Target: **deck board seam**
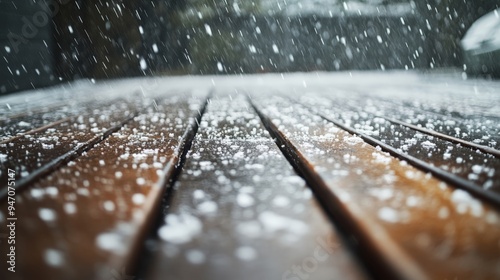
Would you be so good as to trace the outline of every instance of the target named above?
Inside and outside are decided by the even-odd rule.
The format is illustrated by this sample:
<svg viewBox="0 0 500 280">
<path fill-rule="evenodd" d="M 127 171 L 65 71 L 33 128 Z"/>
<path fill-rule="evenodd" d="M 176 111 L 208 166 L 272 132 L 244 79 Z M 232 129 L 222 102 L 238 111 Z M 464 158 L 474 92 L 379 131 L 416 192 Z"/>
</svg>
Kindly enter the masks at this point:
<svg viewBox="0 0 500 280">
<path fill-rule="evenodd" d="M 108 129 L 102 133 L 96 136 L 82 144 L 79 145 L 60 156 L 52 160 L 43 166 L 30 173 L 27 177 L 21 178 L 17 181 L 15 186 L 16 192 L 20 192 L 27 186 L 33 182 L 52 172 L 61 166 L 81 156 L 84 152 L 88 151 L 107 138 L 113 133 L 120 130 L 124 125 L 134 119 L 141 111 L 135 111 L 127 116 L 124 120 Z M 8 188 L 5 187 L 0 190 L 0 201 L 6 198 L 8 193 Z"/>
<path fill-rule="evenodd" d="M 480 186 L 446 171 L 436 167 L 424 161 L 410 155 L 405 154 L 399 151 L 395 148 L 366 134 L 360 132 L 355 129 L 345 125 L 322 114 L 316 111 L 310 107 L 301 103 L 298 103 L 312 113 L 348 132 L 361 138 L 366 142 L 374 147 L 379 146 L 384 151 L 401 160 L 407 161 L 407 162 L 420 170 L 430 173 L 436 177 L 450 184 L 455 187 L 465 190 L 473 194 L 482 200 L 487 202 L 496 208 L 500 208 L 500 195 L 495 195 L 497 194 L 485 190 Z"/>
<path fill-rule="evenodd" d="M 351 105 L 347 104 L 353 111 L 363 112 L 374 117 L 382 118 L 394 124 L 400 125 L 429 135 L 434 136 L 443 140 L 457 144 L 460 144 L 466 147 L 479 150 L 482 152 L 490 154 L 500 159 L 500 150 L 490 147 L 478 144 L 462 139 L 451 136 L 437 131 L 424 128 L 402 121 L 389 117 L 372 113 L 365 110 L 359 111 Z M 335 102 L 331 104 L 335 106 L 335 107 L 340 108 Z M 298 100 L 294 100 L 289 97 L 287 97 L 295 102 L 300 103 Z M 463 120 L 458 121 L 464 121 Z"/>
<path fill-rule="evenodd" d="M 437 137 L 443 140 L 457 144 L 461 144 L 461 145 L 472 149 L 476 149 L 488 154 L 490 154 L 500 159 L 500 150 L 499 150 L 482 145 L 477 144 L 458 138 L 442 133 L 432 130 L 424 128 L 388 117 L 376 115 L 373 116 L 382 118 L 392 123 L 404 126 L 417 131 L 433 136 Z"/>
<path fill-rule="evenodd" d="M 351 213 L 343 207 L 339 198 L 333 194 L 326 183 L 314 169 L 309 162 L 300 151 L 260 109 L 259 109 L 248 95 L 248 101 L 261 120 L 264 126 L 275 140 L 278 147 L 289 162 L 294 168 L 300 176 L 302 176 L 315 195 L 320 204 L 330 218 L 333 224 L 335 224 L 342 234 L 344 239 L 356 255 L 363 266 L 374 276 L 380 277 L 386 279 L 407 279 L 410 275 L 418 279 L 425 279 L 427 278 L 419 268 L 406 261 L 404 267 L 394 266 L 387 256 L 380 254 L 382 248 L 378 248 L 379 244 L 355 221 Z M 391 246 L 392 251 L 400 260 L 407 259 L 406 255 L 398 250 L 396 246 Z M 356 250 L 358 246 L 363 248 L 363 250 Z"/>
<path fill-rule="evenodd" d="M 33 134 L 60 124 L 71 120 L 72 119 L 76 118 L 74 117 L 69 117 L 62 119 L 48 124 L 28 131 L 19 133 L 16 135 L 4 140 L 0 141 L 0 144 L 6 144 L 22 137 L 26 135 Z"/>
<path fill-rule="evenodd" d="M 143 231 L 132 247 L 137 251 L 142 250 L 143 254 L 131 254 L 129 258 L 125 261 L 126 267 L 133 267 L 136 271 L 140 273 L 142 268 L 150 265 L 143 260 L 148 259 L 149 251 L 142 246 L 147 236 L 155 236 L 159 226 L 156 220 L 162 215 L 162 201 L 166 201 L 167 207 L 169 199 L 172 195 L 173 186 L 179 176 L 186 161 L 187 155 L 198 132 L 202 118 L 204 116 L 210 100 L 214 94 L 214 89 L 212 88 L 205 99 L 202 106 L 198 111 L 198 115 L 194 118 L 190 117 L 190 123 L 184 132 L 181 138 L 180 144 L 177 148 L 173 158 L 171 158 L 163 170 L 163 176 L 154 184 L 156 188 L 159 188 L 162 194 L 156 197 L 148 196 L 148 200 L 153 200 L 149 204 L 151 209 L 157 208 L 158 211 L 151 213 Z M 145 256 L 141 260 L 136 256 Z"/>
</svg>

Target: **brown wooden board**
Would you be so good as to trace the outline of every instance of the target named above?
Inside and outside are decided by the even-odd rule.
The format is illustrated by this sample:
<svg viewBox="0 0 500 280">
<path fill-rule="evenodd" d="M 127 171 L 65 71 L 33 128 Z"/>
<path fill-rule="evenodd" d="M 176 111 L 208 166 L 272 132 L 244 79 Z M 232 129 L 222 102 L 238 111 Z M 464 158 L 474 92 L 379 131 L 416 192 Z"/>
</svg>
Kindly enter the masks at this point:
<svg viewBox="0 0 500 280">
<path fill-rule="evenodd" d="M 123 97 L 124 93 L 129 94 L 136 92 L 141 91 L 141 87 L 150 83 L 146 77 L 141 79 L 115 80 L 102 80 L 98 82 L 94 80 L 81 80 L 62 83 L 58 85 L 42 89 L 36 89 L 28 90 L 1 97 L 2 102 L 0 106 L 0 122 L 10 118 L 23 116 L 41 112 L 51 112 L 65 106 L 75 106 L 79 103 L 99 99 L 116 98 Z"/>
<path fill-rule="evenodd" d="M 361 279 L 366 277 L 339 238 L 338 234 L 326 217 L 302 179 L 295 173 L 265 129 L 245 98 L 240 95 L 227 95 L 223 93 L 211 101 L 201 122 L 199 131 L 188 154 L 182 173 L 174 188 L 166 217 L 158 232 L 160 240 L 149 277 L 155 279 Z"/>
<path fill-rule="evenodd" d="M 101 93 L 101 98 L 103 91 L 106 91 L 106 86 L 102 84 L 97 85 L 93 84 L 89 81 L 78 81 L 80 82 L 66 83 L 52 87 L 47 88 L 42 90 L 38 89 L 29 90 L 2 97 L 2 103 L 0 107 L 0 124 L 13 118 L 32 115 L 39 113 L 48 113 L 62 109 L 67 106 L 77 106 L 78 102 L 88 101 L 94 98 L 96 93 Z"/>
<path fill-rule="evenodd" d="M 455 112 L 445 112 L 440 114 L 433 111 L 422 109 L 417 104 L 407 103 L 393 105 L 388 108 L 381 108 L 373 113 L 394 117 L 411 124 L 434 130 L 438 132 L 465 140 L 471 142 L 500 150 L 500 118 L 496 117 L 477 116 L 463 116 Z"/>
<path fill-rule="evenodd" d="M 165 186 L 172 175 L 187 141 L 194 136 L 197 120 L 203 110 L 204 97 L 169 96 L 164 102 L 156 107 L 151 106 L 117 131 L 85 153 L 47 176 L 31 184 L 22 192 L 16 195 L 14 216 L 9 216 L 6 199 L 0 203 L 0 227 L 6 230 L 7 218 L 16 217 L 16 273 L 7 272 L 6 253 L 0 256 L 1 267 L 0 279 L 123 279 L 133 267 L 143 240 L 157 212 Z M 77 127 L 61 132 L 61 136 L 79 133 Z M 104 116 L 116 114 L 120 107 L 112 107 Z M 7 252 L 6 242 L 0 244 L 1 252 Z"/>
<path fill-rule="evenodd" d="M 302 106 L 287 99 L 262 94 L 254 96 L 253 101 L 267 127 L 278 140 L 286 155 L 303 174 L 321 202 L 338 224 L 350 232 L 366 254 L 364 258 L 372 267 L 376 278 L 427 279 L 492 279 L 500 277 L 500 218 L 498 209 L 460 189 L 455 188 L 366 143 L 360 138 L 345 132 Z"/>
<path fill-rule="evenodd" d="M 387 84 L 368 87 L 362 84 L 349 84 L 349 87 L 310 87 L 307 92 L 319 94 L 335 100 L 335 104 L 344 108 L 354 108 L 358 111 L 362 111 L 394 118 L 430 129 L 471 142 L 500 150 L 500 108 L 498 104 L 500 100 L 497 93 L 498 89 L 482 81 L 471 81 L 460 86 L 455 80 L 453 85 L 447 85 L 449 81 L 442 83 L 424 81 L 400 85 L 393 81 L 395 85 Z"/>
<path fill-rule="evenodd" d="M 20 187 L 51 170 L 60 164 L 68 161 L 118 129 L 140 111 L 152 102 L 132 99 L 126 102 L 122 100 L 108 106 L 94 109 L 89 114 L 70 119 L 49 127 L 44 128 L 0 144 L 1 161 L 0 166 L 1 194 L 4 198 L 7 182 L 7 169 L 15 170 L 17 186 Z"/>
<path fill-rule="evenodd" d="M 499 117 L 491 116 L 483 116 L 480 112 L 476 112 L 472 115 L 464 114 L 455 110 L 449 111 L 454 105 L 442 101 L 439 105 L 435 104 L 434 106 L 439 108 L 430 109 L 426 105 L 431 102 L 425 100 L 405 101 L 386 100 L 382 98 L 369 98 L 364 95 L 366 103 L 360 103 L 359 99 L 349 101 L 343 100 L 339 103 L 355 105 L 357 109 L 372 113 L 376 115 L 380 115 L 398 119 L 405 122 L 442 133 L 447 135 L 492 148 L 500 149 L 500 128 Z M 466 103 L 463 99 L 459 102 Z M 440 94 L 437 91 L 436 95 Z"/>
<path fill-rule="evenodd" d="M 392 117 L 384 115 L 375 115 L 354 107 L 344 106 L 337 100 L 315 96 L 302 97 L 300 101 L 315 111 L 328 118 L 336 120 L 360 133 L 368 135 L 395 148 L 403 153 L 421 160 L 470 182 L 487 191 L 500 193 L 500 174 L 494 171 L 500 169 L 500 157 L 486 151 L 481 151 L 474 147 L 467 147 L 462 144 L 450 141 L 391 121 Z M 375 100 L 373 106 L 377 106 Z M 399 117 L 402 114 L 395 114 Z"/>
<path fill-rule="evenodd" d="M 77 123 L 79 116 L 87 116 L 94 115 L 94 111 L 101 109 L 106 109 L 117 104 L 124 103 L 128 100 L 118 99 L 114 99 L 112 100 L 94 100 L 87 102 L 84 101 L 61 105 L 60 107 L 54 108 L 50 108 L 50 110 L 44 110 L 19 116 L 10 117 L 0 122 L 0 144 L 11 142 L 17 138 L 21 137 L 27 134 L 32 134 L 38 131 L 42 131 L 46 128 L 50 128 L 64 122 Z"/>
</svg>

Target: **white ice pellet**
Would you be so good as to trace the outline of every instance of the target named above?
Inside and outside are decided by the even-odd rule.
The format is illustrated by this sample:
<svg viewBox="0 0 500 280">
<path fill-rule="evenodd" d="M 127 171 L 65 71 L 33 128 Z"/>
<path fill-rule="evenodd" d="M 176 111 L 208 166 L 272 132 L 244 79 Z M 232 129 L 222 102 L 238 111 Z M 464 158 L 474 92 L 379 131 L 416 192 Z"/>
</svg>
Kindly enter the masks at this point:
<svg viewBox="0 0 500 280">
<path fill-rule="evenodd" d="M 363 142 L 362 138 L 361 138 L 357 136 L 347 136 L 349 137 L 345 137 L 344 140 L 347 144 L 351 145 L 355 145 Z"/>
<path fill-rule="evenodd" d="M 133 195 L 132 198 L 133 203 L 137 205 L 142 205 L 145 201 L 146 197 L 142 194 L 141 193 L 137 193 Z"/>
<path fill-rule="evenodd" d="M 452 201 L 456 203 L 466 202 L 470 202 L 472 199 L 471 195 L 467 192 L 463 190 L 459 189 L 457 189 L 453 191 L 451 198 Z"/>
<path fill-rule="evenodd" d="M 199 204 L 198 203 L 197 209 L 202 213 L 208 214 L 209 213 L 213 213 L 217 211 L 218 207 L 216 203 L 212 201 L 206 201 Z"/>
<path fill-rule="evenodd" d="M 429 150 L 430 149 L 432 149 L 436 147 L 436 144 L 429 141 L 425 141 L 421 143 L 422 147 Z"/>
<path fill-rule="evenodd" d="M 193 197 L 196 199 L 203 199 L 205 196 L 205 192 L 202 190 L 195 190 L 193 193 Z"/>
<path fill-rule="evenodd" d="M 51 209 L 47 208 L 40 208 L 38 212 L 40 218 L 45 221 L 53 221 L 56 219 L 57 215 L 55 211 Z"/>
<path fill-rule="evenodd" d="M 237 202 L 240 207 L 248 207 L 254 204 L 254 200 L 253 197 L 252 197 L 246 193 L 239 193 L 236 199 Z"/>
<path fill-rule="evenodd" d="M 143 153 L 149 155 L 153 155 L 158 153 L 158 149 L 145 149 L 144 148 Z"/>
<path fill-rule="evenodd" d="M 96 244 L 100 249 L 108 251 L 112 251 L 119 252 L 123 251 L 125 247 L 123 241 L 121 237 L 118 233 L 110 232 L 106 232 L 98 235 L 96 239 Z"/>
<path fill-rule="evenodd" d="M 257 254 L 256 250 L 254 248 L 247 246 L 242 246 L 238 248 L 237 248 L 235 252 L 236 257 L 237 257 L 242 260 L 246 261 L 250 261 L 256 258 Z"/>
<path fill-rule="evenodd" d="M 36 199 L 43 197 L 45 193 L 46 192 L 42 189 L 35 188 L 30 190 L 30 193 L 33 198 L 38 198 Z"/>
<path fill-rule="evenodd" d="M 292 176 L 288 176 L 284 178 L 284 181 L 289 184 L 295 184 L 299 185 L 304 184 L 304 180 L 301 177 L 293 175 Z"/>
<path fill-rule="evenodd" d="M 272 202 L 274 206 L 281 207 L 285 207 L 289 205 L 290 201 L 287 197 L 282 196 L 278 196 L 274 198 Z"/>
<path fill-rule="evenodd" d="M 48 144 L 42 143 L 42 148 L 44 149 L 48 149 L 46 150 L 52 149 L 54 148 L 54 144 Z"/>
<path fill-rule="evenodd" d="M 56 187 L 52 186 L 45 188 L 45 192 L 49 195 L 54 197 L 58 195 L 58 189 Z"/>
<path fill-rule="evenodd" d="M 474 173 L 470 173 L 469 175 L 468 173 L 468 179 L 474 181 L 474 180 L 478 180 L 479 176 L 478 175 Z"/>
<path fill-rule="evenodd" d="M 388 165 L 392 161 L 391 157 L 384 155 L 378 152 L 373 152 L 372 155 L 374 159 L 373 161 L 374 163 Z"/>
<path fill-rule="evenodd" d="M 189 262 L 193 264 L 201 264 L 206 261 L 204 260 L 206 259 L 205 255 L 202 251 L 193 249 L 186 252 L 186 257 Z"/>
<path fill-rule="evenodd" d="M 104 209 L 109 212 L 111 212 L 115 210 L 115 203 L 112 201 L 106 200 L 103 204 Z"/>
<path fill-rule="evenodd" d="M 68 214 L 72 214 L 76 213 L 76 205 L 73 203 L 69 202 L 64 204 L 64 211 Z"/>
<path fill-rule="evenodd" d="M 386 188 L 380 189 L 382 188 L 376 188 L 368 191 L 370 195 L 371 195 L 383 201 L 383 200 L 387 200 L 393 197 L 394 193 L 395 192 L 391 189 Z"/>
<path fill-rule="evenodd" d="M 136 179 L 136 183 L 139 185 L 143 185 L 147 182 L 146 181 L 144 178 L 140 177 Z"/>
<path fill-rule="evenodd" d="M 477 174 L 481 173 L 483 169 L 483 167 L 479 165 L 473 165 L 472 167 L 472 171 Z"/>
<path fill-rule="evenodd" d="M 207 24 L 204 25 L 206 33 L 210 36 L 212 36 L 212 32 L 211 27 Z"/>
<path fill-rule="evenodd" d="M 440 208 L 438 212 L 438 217 L 441 219 L 445 219 L 449 217 L 449 211 L 447 207 L 444 206 Z"/>
<path fill-rule="evenodd" d="M 78 194 L 84 196 L 89 196 L 90 194 L 89 190 L 85 188 L 78 188 L 77 191 Z"/>
<path fill-rule="evenodd" d="M 45 249 L 44 256 L 45 262 L 50 266 L 57 267 L 62 266 L 64 263 L 64 259 L 63 255 L 59 250 L 53 249 L 47 249 L 46 251 Z"/>
<path fill-rule="evenodd" d="M 406 205 L 410 207 L 414 207 L 418 205 L 420 201 L 421 200 L 417 197 L 413 196 L 408 196 L 410 197 L 407 197 L 406 201 Z"/>
<path fill-rule="evenodd" d="M 396 223 L 400 220 L 398 212 L 394 209 L 389 207 L 382 207 L 378 212 L 378 216 L 381 220 L 392 223 Z"/>
<path fill-rule="evenodd" d="M 301 235 L 305 234 L 309 229 L 307 225 L 301 221 L 279 215 L 269 211 L 264 211 L 259 215 L 258 219 L 261 223 L 265 231 L 269 232 L 286 231 L 292 234 Z"/>
<path fill-rule="evenodd" d="M 166 224 L 159 229 L 158 233 L 160 237 L 165 241 L 170 242 L 176 244 L 181 244 L 189 242 L 195 236 L 201 233 L 202 228 L 202 224 L 199 219 L 191 215 L 187 214 L 173 215 L 175 214 L 170 214 L 165 218 Z"/>
</svg>

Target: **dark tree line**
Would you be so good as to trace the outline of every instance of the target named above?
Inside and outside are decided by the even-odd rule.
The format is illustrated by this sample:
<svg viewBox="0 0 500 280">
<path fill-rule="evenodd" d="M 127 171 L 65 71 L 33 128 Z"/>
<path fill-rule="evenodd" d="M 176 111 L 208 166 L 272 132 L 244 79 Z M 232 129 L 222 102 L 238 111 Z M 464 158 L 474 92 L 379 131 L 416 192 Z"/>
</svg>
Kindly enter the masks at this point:
<svg viewBox="0 0 500 280">
<path fill-rule="evenodd" d="M 177 65 L 171 54 L 180 51 L 171 49 L 171 43 L 180 39 L 175 36 L 175 26 L 180 23 L 176 21 L 174 12 L 183 8 L 185 1 L 139 0 L 126 1 L 120 0 L 107 1 L 101 0 L 95 1 L 73 0 L 68 3 L 60 6 L 60 11 L 54 15 L 54 36 L 57 43 L 55 52 L 57 69 L 63 79 L 72 79 L 76 77 L 107 78 L 145 75 L 165 69 L 170 65 Z"/>
<path fill-rule="evenodd" d="M 191 59 L 187 47 L 189 43 L 185 30 L 203 27 L 203 22 L 222 21 L 230 22 L 232 17 L 238 17 L 240 12 L 259 13 L 259 1 L 246 1 L 236 0 L 230 1 L 202 0 L 130 0 L 94 1 L 72 0 L 60 7 L 60 11 L 53 17 L 54 27 L 56 65 L 59 75 L 65 79 L 80 77 L 105 78 L 143 75 L 159 73 L 186 72 Z M 436 66 L 459 66 L 461 61 L 460 40 L 475 19 L 498 7 L 498 1 L 488 0 L 416 0 L 412 2 L 421 16 L 420 24 L 427 36 L 427 53 L 429 64 Z M 383 5 L 405 2 L 405 0 L 385 0 L 377 2 Z"/>
</svg>

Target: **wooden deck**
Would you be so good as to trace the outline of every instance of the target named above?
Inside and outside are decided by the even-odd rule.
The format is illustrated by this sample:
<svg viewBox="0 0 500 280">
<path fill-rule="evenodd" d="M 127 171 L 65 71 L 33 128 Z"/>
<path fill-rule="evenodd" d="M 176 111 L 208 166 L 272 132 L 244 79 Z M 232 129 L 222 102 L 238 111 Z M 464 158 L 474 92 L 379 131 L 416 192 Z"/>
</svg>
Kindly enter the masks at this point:
<svg viewBox="0 0 500 280">
<path fill-rule="evenodd" d="M 500 83 L 480 80 L 464 81 L 452 75 L 426 75 L 395 72 L 383 74 L 369 72 L 345 74 L 306 74 L 132 79 L 93 83 L 82 82 L 0 98 L 0 263 L 0 279 L 385 279 L 500 279 Z"/>
</svg>

